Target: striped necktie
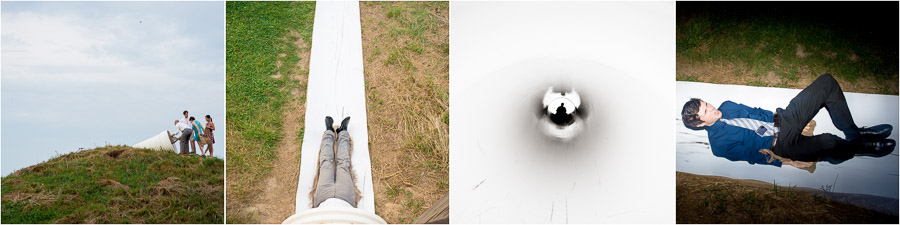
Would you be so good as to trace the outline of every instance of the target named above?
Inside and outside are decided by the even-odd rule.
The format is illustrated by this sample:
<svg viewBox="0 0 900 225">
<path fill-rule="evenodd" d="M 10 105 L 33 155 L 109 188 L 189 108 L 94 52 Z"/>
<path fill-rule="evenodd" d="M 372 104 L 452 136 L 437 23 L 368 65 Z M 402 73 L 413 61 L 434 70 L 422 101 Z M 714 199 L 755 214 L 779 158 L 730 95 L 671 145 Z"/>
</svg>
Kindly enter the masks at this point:
<svg viewBox="0 0 900 225">
<path fill-rule="evenodd" d="M 768 136 L 773 136 L 779 129 L 773 125 L 775 124 L 770 122 L 765 122 L 753 119 L 747 118 L 737 118 L 729 119 L 721 118 L 719 119 L 729 125 L 740 127 L 753 131 L 759 135 L 763 137 Z M 760 128 L 765 128 L 765 132 L 759 133 L 763 130 Z"/>
</svg>

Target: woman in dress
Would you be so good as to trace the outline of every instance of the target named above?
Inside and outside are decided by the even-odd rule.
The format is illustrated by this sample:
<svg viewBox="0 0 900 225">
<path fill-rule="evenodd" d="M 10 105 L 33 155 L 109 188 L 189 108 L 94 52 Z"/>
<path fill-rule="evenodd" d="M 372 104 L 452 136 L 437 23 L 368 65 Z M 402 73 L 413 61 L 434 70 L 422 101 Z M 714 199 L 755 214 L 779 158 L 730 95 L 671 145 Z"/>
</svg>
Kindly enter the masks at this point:
<svg viewBox="0 0 900 225">
<path fill-rule="evenodd" d="M 197 122 L 194 117 L 190 117 L 189 120 L 192 126 L 193 133 L 192 140 L 193 140 L 191 143 L 193 148 L 196 144 L 198 142 L 202 143 L 199 145 L 201 154 L 202 156 L 203 148 L 203 142 L 201 142 L 201 137 L 199 136 L 203 134 L 202 128 L 201 130 L 202 125 L 201 125 L 198 120 Z"/>
<path fill-rule="evenodd" d="M 213 157 L 213 145 L 215 142 L 214 135 L 213 131 L 216 129 L 212 119 L 210 115 L 206 115 L 205 117 L 207 122 L 205 126 L 204 131 L 206 133 L 209 138 L 209 142 L 208 143 L 207 148 L 209 152 L 209 157 Z"/>
</svg>

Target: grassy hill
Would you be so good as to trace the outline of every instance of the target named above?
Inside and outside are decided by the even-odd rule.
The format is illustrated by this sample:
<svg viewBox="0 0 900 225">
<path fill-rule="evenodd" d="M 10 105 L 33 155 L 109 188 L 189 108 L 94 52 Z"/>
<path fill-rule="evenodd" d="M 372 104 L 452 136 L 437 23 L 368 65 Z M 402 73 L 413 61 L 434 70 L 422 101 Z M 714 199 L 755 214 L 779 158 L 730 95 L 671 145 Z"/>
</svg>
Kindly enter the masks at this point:
<svg viewBox="0 0 900 225">
<path fill-rule="evenodd" d="M 706 176 L 680 172 L 676 172 L 676 223 L 703 223 L 707 224 L 726 223 L 756 223 L 769 224 L 792 223 L 818 224 L 837 223 L 863 224 L 872 223 L 898 223 L 898 217 L 853 205 L 832 200 L 821 195 L 812 193 L 801 188 L 777 186 L 766 182 L 751 180 L 744 180 L 715 176 Z"/>
<path fill-rule="evenodd" d="M 223 223 L 224 164 L 222 159 L 180 156 L 174 153 L 131 148 L 127 146 L 108 146 L 62 155 L 39 164 L 22 169 L 2 178 L 2 223 L 196 223 Z"/>
</svg>

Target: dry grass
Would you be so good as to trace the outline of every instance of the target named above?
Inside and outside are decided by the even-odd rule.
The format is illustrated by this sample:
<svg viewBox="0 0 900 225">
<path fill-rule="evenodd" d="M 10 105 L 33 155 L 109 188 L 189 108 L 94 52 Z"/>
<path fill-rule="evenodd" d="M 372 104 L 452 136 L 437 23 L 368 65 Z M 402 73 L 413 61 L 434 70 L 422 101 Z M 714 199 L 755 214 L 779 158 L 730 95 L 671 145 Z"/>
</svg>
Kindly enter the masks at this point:
<svg viewBox="0 0 900 225">
<path fill-rule="evenodd" d="M 409 223 L 449 192 L 449 152 L 448 148 L 449 116 L 449 43 L 448 2 L 361 2 L 360 6 L 368 117 L 369 144 L 374 182 L 376 213 L 391 223 Z"/>
<path fill-rule="evenodd" d="M 770 70 L 766 70 L 761 73 L 757 73 L 753 67 L 739 61 L 716 60 L 702 61 L 693 61 L 680 57 L 676 61 L 676 80 L 723 84 L 747 85 L 751 86 L 772 87 L 799 89 L 805 88 L 824 72 L 820 73 L 813 72 L 806 66 L 801 66 L 796 75 L 796 80 L 788 79 L 782 76 L 776 75 L 776 71 Z M 866 93 L 884 94 L 889 93 L 897 93 L 899 80 L 896 76 L 886 82 L 877 82 L 872 79 L 856 79 L 852 81 L 839 76 L 835 76 L 843 91 L 847 92 Z"/>
<path fill-rule="evenodd" d="M 899 217 L 884 214 L 856 206 L 830 200 L 826 198 L 789 187 L 775 186 L 769 183 L 750 180 L 740 180 L 722 177 L 697 175 L 680 172 L 676 172 L 676 223 L 805 223 L 809 224 L 834 223 L 897 223 Z"/>
</svg>

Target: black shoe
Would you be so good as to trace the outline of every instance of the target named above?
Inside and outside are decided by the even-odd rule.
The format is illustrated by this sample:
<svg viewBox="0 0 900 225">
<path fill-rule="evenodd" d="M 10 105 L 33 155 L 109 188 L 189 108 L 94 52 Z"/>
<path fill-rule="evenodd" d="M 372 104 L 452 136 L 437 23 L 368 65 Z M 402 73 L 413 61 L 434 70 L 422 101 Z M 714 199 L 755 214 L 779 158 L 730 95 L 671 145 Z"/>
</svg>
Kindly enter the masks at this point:
<svg viewBox="0 0 900 225">
<path fill-rule="evenodd" d="M 326 130 L 333 130 L 333 121 L 332 117 L 328 116 L 326 116 L 325 120 Z"/>
<path fill-rule="evenodd" d="M 881 124 L 876 126 L 868 127 L 863 127 L 859 129 L 862 137 L 871 140 L 883 139 L 889 137 L 892 131 L 892 126 L 888 124 Z"/>
<path fill-rule="evenodd" d="M 861 156 L 880 157 L 885 156 L 893 152 L 893 151 L 896 146 L 896 141 L 889 139 L 882 139 L 880 140 L 872 140 L 864 142 L 864 147 L 863 151 L 857 152 L 856 156 Z"/>
<path fill-rule="evenodd" d="M 339 127 L 335 132 L 338 133 L 342 131 L 346 131 L 349 124 L 350 117 L 346 117 L 341 123 L 340 129 Z"/>
</svg>

